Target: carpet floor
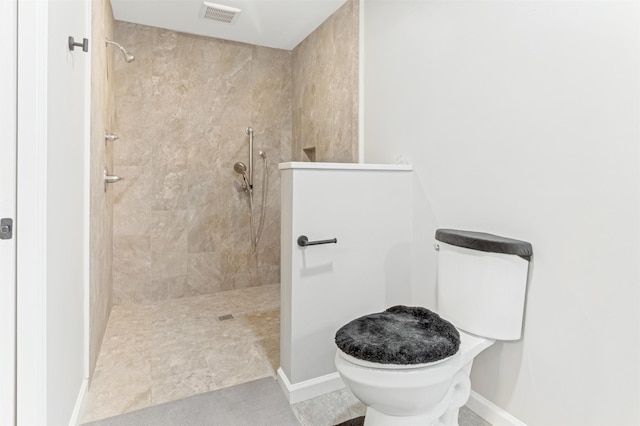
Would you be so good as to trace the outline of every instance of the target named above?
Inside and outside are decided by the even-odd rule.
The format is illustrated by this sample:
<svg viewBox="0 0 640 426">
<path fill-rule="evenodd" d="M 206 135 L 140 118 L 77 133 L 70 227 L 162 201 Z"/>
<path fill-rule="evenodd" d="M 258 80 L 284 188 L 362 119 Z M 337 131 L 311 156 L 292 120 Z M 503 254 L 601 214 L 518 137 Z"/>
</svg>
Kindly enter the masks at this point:
<svg viewBox="0 0 640 426">
<path fill-rule="evenodd" d="M 282 392 L 273 378 L 265 378 L 239 385 L 153 406 L 108 418 L 87 423 L 83 426 L 206 426 L 210 425 L 231 426 L 296 426 L 300 425 Z"/>
</svg>

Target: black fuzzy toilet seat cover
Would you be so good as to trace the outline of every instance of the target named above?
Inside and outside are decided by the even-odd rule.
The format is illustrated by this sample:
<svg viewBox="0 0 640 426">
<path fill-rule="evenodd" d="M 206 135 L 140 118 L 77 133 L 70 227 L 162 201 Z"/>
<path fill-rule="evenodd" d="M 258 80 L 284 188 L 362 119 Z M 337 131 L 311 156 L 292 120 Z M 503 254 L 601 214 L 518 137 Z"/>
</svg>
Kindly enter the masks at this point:
<svg viewBox="0 0 640 426">
<path fill-rule="evenodd" d="M 460 344 L 460 336 L 458 330 L 449 322 L 443 319 L 437 314 L 425 308 L 419 307 L 410 307 L 399 305 L 390 308 L 383 312 L 367 315 L 353 320 L 338 330 L 335 337 L 335 341 L 338 348 L 347 354 L 359 359 L 375 363 L 404 365 L 428 363 L 437 361 L 450 357 L 458 351 Z"/>
</svg>

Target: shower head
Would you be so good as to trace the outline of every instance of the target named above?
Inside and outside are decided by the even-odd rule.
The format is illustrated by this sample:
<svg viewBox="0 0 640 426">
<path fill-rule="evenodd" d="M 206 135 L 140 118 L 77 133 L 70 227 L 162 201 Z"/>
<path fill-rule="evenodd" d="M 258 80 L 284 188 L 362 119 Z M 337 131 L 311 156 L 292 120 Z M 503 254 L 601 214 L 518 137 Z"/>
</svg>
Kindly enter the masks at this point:
<svg viewBox="0 0 640 426">
<path fill-rule="evenodd" d="M 119 48 L 120 49 L 124 56 L 126 62 L 129 63 L 135 60 L 135 56 L 127 51 L 123 46 L 116 42 L 112 41 L 108 39 L 105 39 L 106 44 L 112 44 Z"/>
<path fill-rule="evenodd" d="M 236 162 L 234 165 L 234 171 L 239 174 L 242 175 L 246 174 L 247 168 L 245 164 L 241 162 Z"/>
<path fill-rule="evenodd" d="M 126 62 L 129 63 L 135 60 L 135 56 L 132 54 L 128 52 L 124 51 L 125 59 Z"/>
</svg>

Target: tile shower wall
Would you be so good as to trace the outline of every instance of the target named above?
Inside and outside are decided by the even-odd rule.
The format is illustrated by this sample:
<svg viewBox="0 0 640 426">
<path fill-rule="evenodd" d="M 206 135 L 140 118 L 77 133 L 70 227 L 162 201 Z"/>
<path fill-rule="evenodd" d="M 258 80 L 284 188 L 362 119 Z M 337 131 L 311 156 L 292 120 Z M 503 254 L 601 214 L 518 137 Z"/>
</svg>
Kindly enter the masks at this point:
<svg viewBox="0 0 640 426">
<path fill-rule="evenodd" d="M 113 129 L 114 111 L 113 65 L 115 58 L 113 49 L 107 49 L 105 43 L 93 42 L 91 49 L 92 72 L 91 81 L 90 191 L 90 265 L 89 340 L 89 371 L 93 372 L 100 349 L 112 305 L 112 239 L 113 195 L 112 191 L 105 193 L 103 186 L 103 171 L 105 166 L 112 167 L 113 146 L 105 143 L 105 129 Z M 114 22 L 109 0 L 97 0 L 92 3 L 92 40 L 101 40 L 112 35 Z"/>
<path fill-rule="evenodd" d="M 293 145 L 292 154 L 295 161 L 358 162 L 358 102 L 359 30 L 359 0 L 349 0 L 292 51 L 292 77 Z M 311 151 L 310 155 L 305 154 L 304 150 Z"/>
<path fill-rule="evenodd" d="M 291 116 L 290 103 L 291 63 L 290 52 L 178 33 L 171 31 L 115 21 L 114 38 L 137 56 L 135 62 L 116 61 L 116 127 L 121 139 L 114 144 L 114 173 L 125 179 L 113 185 L 114 194 L 113 281 L 114 303 L 123 304 L 188 296 L 279 282 L 280 191 L 278 163 L 291 159 Z M 251 253 L 248 197 L 240 186 L 241 180 L 233 170 L 234 162 L 241 161 L 248 164 L 248 137 L 244 131 L 249 125 L 254 128 L 255 205 L 260 205 L 263 163 L 256 153 L 262 149 L 268 156 L 268 189 L 264 232 L 258 248 L 257 261 Z"/>
</svg>

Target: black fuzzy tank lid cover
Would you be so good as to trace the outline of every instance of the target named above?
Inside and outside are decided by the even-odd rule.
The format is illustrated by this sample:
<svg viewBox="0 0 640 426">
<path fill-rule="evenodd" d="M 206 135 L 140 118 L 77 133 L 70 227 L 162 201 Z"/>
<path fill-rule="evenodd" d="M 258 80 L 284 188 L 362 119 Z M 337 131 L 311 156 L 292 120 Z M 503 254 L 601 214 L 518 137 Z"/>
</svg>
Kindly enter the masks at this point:
<svg viewBox="0 0 640 426">
<path fill-rule="evenodd" d="M 347 354 L 359 359 L 375 363 L 407 365 L 433 362 L 447 358 L 453 355 L 458 351 L 460 344 L 460 336 L 458 330 L 449 322 L 443 319 L 437 314 L 425 308 L 419 307 L 410 307 L 399 305 L 390 308 L 383 312 L 367 315 L 353 320 L 338 330 L 335 337 L 335 341 L 338 348 Z"/>
<path fill-rule="evenodd" d="M 437 229 L 435 236 L 436 240 L 449 244 L 465 248 L 481 251 L 516 255 L 530 262 L 533 251 L 531 243 L 524 241 L 481 232 L 470 231 L 450 229 Z"/>
</svg>

